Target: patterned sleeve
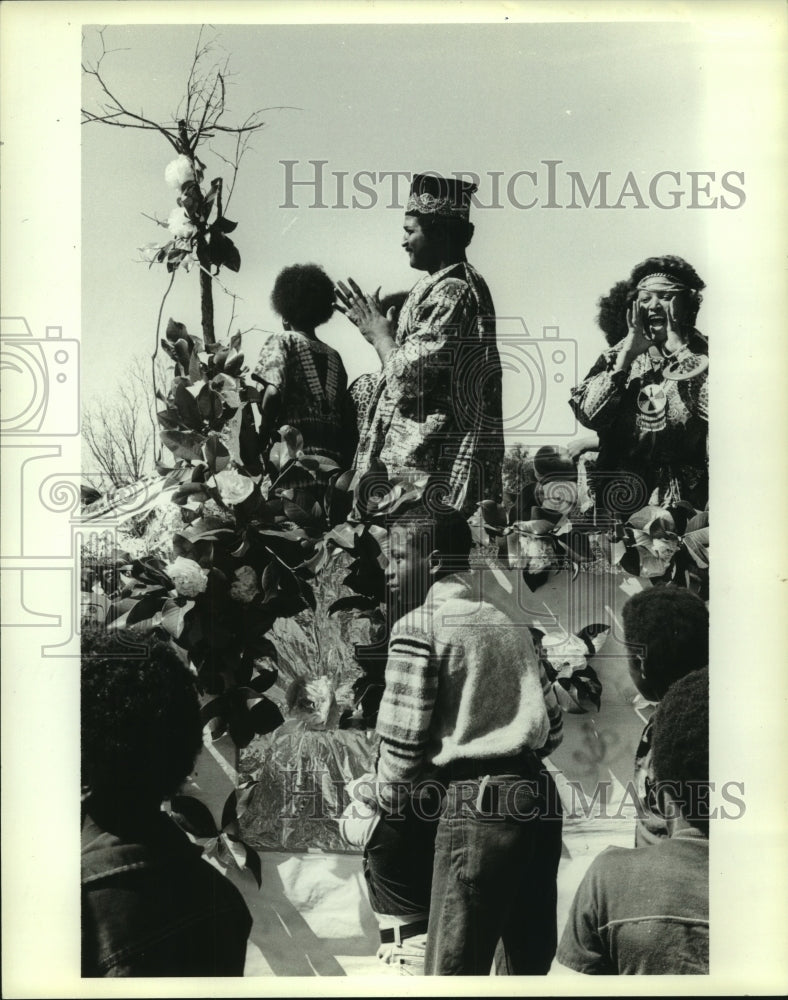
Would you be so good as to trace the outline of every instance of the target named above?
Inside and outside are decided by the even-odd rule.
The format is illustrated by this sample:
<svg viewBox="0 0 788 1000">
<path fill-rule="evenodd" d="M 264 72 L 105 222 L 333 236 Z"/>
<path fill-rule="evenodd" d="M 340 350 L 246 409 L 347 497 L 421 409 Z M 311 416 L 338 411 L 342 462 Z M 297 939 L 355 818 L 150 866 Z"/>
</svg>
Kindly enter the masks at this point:
<svg viewBox="0 0 788 1000">
<path fill-rule="evenodd" d="M 421 394 L 428 394 L 436 382 L 445 381 L 447 373 L 456 362 L 452 355 L 451 345 L 461 333 L 471 330 L 478 318 L 478 307 L 474 296 L 467 282 L 454 278 L 440 282 L 418 307 L 414 328 L 403 342 L 392 350 L 386 359 L 383 369 L 389 393 L 396 398 L 413 398 Z"/>
<path fill-rule="evenodd" d="M 543 664 L 540 659 L 539 664 L 540 677 L 549 723 L 549 731 L 547 739 L 543 746 L 536 751 L 537 755 L 541 758 L 547 757 L 560 746 L 563 738 L 563 712 L 558 702 L 553 686 L 548 677 Z"/>
<path fill-rule="evenodd" d="M 438 685 L 437 668 L 430 636 L 411 625 L 407 616 L 397 623 L 390 640 L 385 678 L 385 689 L 378 714 L 377 731 L 380 738 L 376 792 L 378 802 L 386 812 L 397 812 L 408 796 L 411 784 L 417 780 L 422 768 Z"/>
<path fill-rule="evenodd" d="M 287 362 L 286 343 L 283 337 L 272 333 L 267 338 L 262 347 L 255 370 L 255 374 L 266 383 L 275 387 L 281 391 L 285 388 Z"/>
<path fill-rule="evenodd" d="M 707 373 L 704 372 L 701 376 L 678 383 L 680 396 L 682 400 L 692 414 L 704 422 L 708 422 L 708 382 Z"/>
<path fill-rule="evenodd" d="M 627 378 L 626 372 L 614 373 L 613 368 L 617 354 L 617 348 L 613 348 L 601 355 L 584 380 L 571 390 L 570 405 L 580 423 L 593 430 L 599 430 L 610 426 L 616 418 Z"/>
</svg>

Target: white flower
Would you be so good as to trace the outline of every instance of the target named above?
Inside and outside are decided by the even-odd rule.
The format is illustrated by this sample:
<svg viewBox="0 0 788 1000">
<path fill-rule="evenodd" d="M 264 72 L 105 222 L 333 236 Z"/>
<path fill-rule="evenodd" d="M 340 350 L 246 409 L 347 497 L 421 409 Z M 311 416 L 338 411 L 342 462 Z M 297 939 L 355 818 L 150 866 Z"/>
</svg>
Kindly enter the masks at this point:
<svg viewBox="0 0 788 1000">
<path fill-rule="evenodd" d="M 184 155 L 179 155 L 176 159 L 172 160 L 167 166 L 165 170 L 165 180 L 167 184 L 174 188 L 180 189 L 183 184 L 197 179 L 195 173 L 194 167 L 190 159 Z"/>
<path fill-rule="evenodd" d="M 234 575 L 236 579 L 231 585 L 230 590 L 230 595 L 232 599 L 244 604 L 250 603 L 260 591 L 256 572 L 252 567 L 245 565 L 234 571 Z"/>
<path fill-rule="evenodd" d="M 329 717 L 336 703 L 334 692 L 329 679 L 323 675 L 312 679 L 300 678 L 295 682 L 293 703 L 291 713 L 305 722 L 310 729 L 322 729 L 326 728 Z"/>
<path fill-rule="evenodd" d="M 174 237 L 187 239 L 193 237 L 196 233 L 196 228 L 193 222 L 189 219 L 188 215 L 184 209 L 180 207 L 176 207 L 171 212 L 168 219 L 167 227 Z"/>
<path fill-rule="evenodd" d="M 186 597 L 195 597 L 206 590 L 208 578 L 208 571 L 204 569 L 195 561 L 186 557 L 178 556 L 173 562 L 167 565 L 166 572 L 172 580 L 179 595 Z"/>
<path fill-rule="evenodd" d="M 234 469 L 227 469 L 215 474 L 215 478 L 222 500 L 229 505 L 239 504 L 249 497 L 255 487 L 252 479 L 241 475 Z"/>
<path fill-rule="evenodd" d="M 526 570 L 531 573 L 537 573 L 551 568 L 554 561 L 554 548 L 551 536 L 517 532 L 507 536 L 510 568 L 518 568 Z"/>
<path fill-rule="evenodd" d="M 588 648 L 583 640 L 579 636 L 569 635 L 547 634 L 542 637 L 541 644 L 545 655 L 560 677 L 571 677 L 574 672 L 583 669 L 588 663 Z"/>
<path fill-rule="evenodd" d="M 666 563 L 670 561 L 677 550 L 679 546 L 678 537 L 667 535 L 664 537 L 657 537 L 651 540 L 651 552 L 659 559 Z"/>
</svg>

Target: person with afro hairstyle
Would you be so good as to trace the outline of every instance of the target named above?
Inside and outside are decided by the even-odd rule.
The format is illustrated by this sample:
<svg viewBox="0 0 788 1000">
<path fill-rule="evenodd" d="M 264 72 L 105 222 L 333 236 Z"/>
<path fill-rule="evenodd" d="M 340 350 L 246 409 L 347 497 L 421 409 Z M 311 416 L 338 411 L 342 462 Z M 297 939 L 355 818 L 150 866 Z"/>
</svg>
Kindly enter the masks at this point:
<svg viewBox="0 0 788 1000">
<path fill-rule="evenodd" d="M 347 375 L 339 353 L 316 337 L 316 328 L 330 320 L 334 309 L 334 286 L 327 274 L 317 264 L 296 264 L 283 269 L 276 278 L 271 297 L 272 308 L 282 318 L 283 332 L 270 334 L 263 345 L 253 377 L 265 387 L 261 407 L 260 448 L 266 457 L 272 445 L 278 438 L 277 429 L 285 424 L 295 427 L 303 436 L 303 450 L 306 455 L 322 455 L 346 469 L 352 461 L 356 439 L 345 420 L 347 383 Z M 319 482 L 327 482 L 327 473 L 315 472 Z"/>
<path fill-rule="evenodd" d="M 611 480 L 631 480 L 629 493 L 642 494 L 642 504 L 669 506 L 683 500 L 702 510 L 708 501 L 708 341 L 694 326 L 705 286 L 693 267 L 681 258 L 669 255 L 645 260 L 633 269 L 630 280 L 635 296 L 626 314 L 627 334 L 601 355 L 584 380 L 571 391 L 570 405 L 581 424 L 597 432 L 601 445 L 592 484 L 598 506 L 604 507 L 621 490 L 604 490 Z"/>
<path fill-rule="evenodd" d="M 632 680 L 640 694 L 648 701 L 658 703 L 675 682 L 692 672 L 707 667 L 709 660 L 709 617 L 707 607 L 697 595 L 683 588 L 668 586 L 645 590 L 629 598 L 622 611 L 624 633 L 629 652 L 629 669 Z M 667 825 L 658 808 L 654 793 L 653 754 L 653 717 L 645 725 L 635 756 L 635 788 L 640 805 L 635 832 L 635 846 L 652 844 L 667 836 Z"/>
<path fill-rule="evenodd" d="M 580 973 L 610 975 L 709 974 L 709 880 L 708 876 L 709 766 L 709 670 L 697 670 L 677 681 L 665 695 L 656 713 L 654 731 L 654 764 L 661 807 L 667 818 L 668 839 L 641 849 L 610 847 L 595 858 L 577 890 L 556 956 L 560 965 Z"/>
<path fill-rule="evenodd" d="M 83 632 L 81 676 L 81 760 L 82 784 L 81 877 L 82 917 L 82 976 L 89 977 L 184 976 L 231 976 L 243 974 L 247 940 L 253 923 L 239 890 L 201 857 L 201 852 L 161 808 L 190 774 L 202 744 L 202 727 L 194 678 L 170 646 L 162 641 L 128 632 L 95 630 Z"/>
</svg>

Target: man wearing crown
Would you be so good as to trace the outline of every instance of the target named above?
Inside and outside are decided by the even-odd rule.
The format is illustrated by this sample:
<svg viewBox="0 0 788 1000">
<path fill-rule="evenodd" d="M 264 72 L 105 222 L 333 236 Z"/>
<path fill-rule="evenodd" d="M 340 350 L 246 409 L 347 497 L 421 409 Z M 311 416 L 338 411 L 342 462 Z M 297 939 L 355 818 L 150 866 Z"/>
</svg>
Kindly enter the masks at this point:
<svg viewBox="0 0 788 1000">
<path fill-rule="evenodd" d="M 377 351 L 382 367 L 366 426 L 356 452 L 355 469 L 360 476 L 382 462 L 389 476 L 415 478 L 430 474 L 441 481 L 446 502 L 470 515 L 481 499 L 500 496 L 503 449 L 501 367 L 495 336 L 495 311 L 487 283 L 465 257 L 475 227 L 469 220 L 470 201 L 476 185 L 431 174 L 418 174 L 413 177 L 404 220 L 402 245 L 414 269 L 426 272 L 410 291 L 395 326 L 393 309 L 384 315 L 377 295 L 364 294 L 352 279 L 337 284 L 337 306 L 356 326 Z"/>
</svg>

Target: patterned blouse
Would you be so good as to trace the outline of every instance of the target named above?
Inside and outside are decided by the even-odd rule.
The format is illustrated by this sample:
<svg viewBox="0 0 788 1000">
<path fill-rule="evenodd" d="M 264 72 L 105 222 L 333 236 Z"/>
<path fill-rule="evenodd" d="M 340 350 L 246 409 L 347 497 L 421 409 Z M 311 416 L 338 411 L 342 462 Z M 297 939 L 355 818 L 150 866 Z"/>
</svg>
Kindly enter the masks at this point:
<svg viewBox="0 0 788 1000">
<path fill-rule="evenodd" d="M 279 389 L 281 404 L 278 419 L 279 425 L 288 424 L 298 429 L 304 437 L 304 453 L 325 455 L 344 467 L 349 464 L 343 422 L 347 377 L 340 355 L 331 347 L 318 340 L 309 338 L 297 332 L 292 331 L 269 335 L 262 348 L 255 371 L 255 377 Z"/>
<path fill-rule="evenodd" d="M 615 373 L 613 369 L 623 341 L 601 355 L 583 382 L 572 390 L 570 404 L 581 424 L 596 431 L 600 439 L 599 456 L 591 485 L 597 495 L 597 502 L 606 507 L 604 491 L 625 473 L 640 478 L 641 484 L 632 483 L 640 505 L 653 504 L 668 506 L 682 500 L 688 501 L 697 509 L 704 509 L 708 500 L 708 351 L 706 338 L 695 331 L 683 350 L 672 359 L 647 352 L 634 359 L 629 370 Z M 633 511 L 638 506 L 633 495 Z"/>
<path fill-rule="evenodd" d="M 445 477 L 449 488 L 448 502 L 469 515 L 481 499 L 500 497 L 503 450 L 501 366 L 495 336 L 495 311 L 487 284 L 471 265 L 463 261 L 420 279 L 411 291 L 400 313 L 394 348 L 387 357 L 370 406 L 368 423 L 362 427 L 355 465 L 360 475 L 368 471 L 374 459 L 380 459 L 391 477 L 436 473 Z"/>
</svg>

